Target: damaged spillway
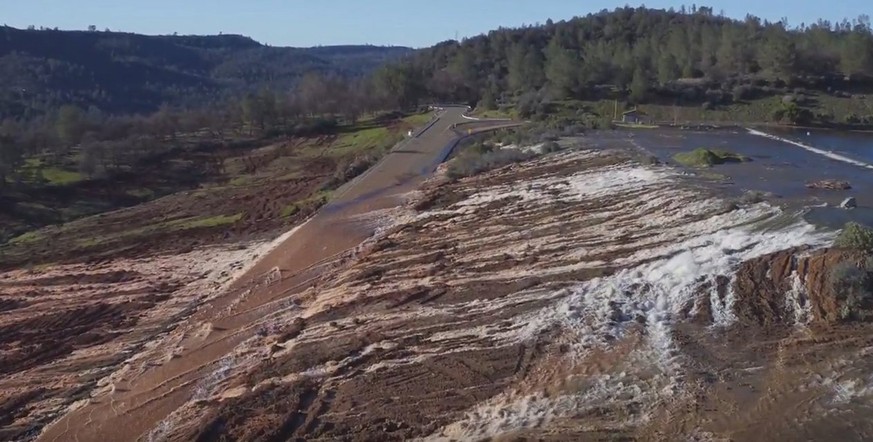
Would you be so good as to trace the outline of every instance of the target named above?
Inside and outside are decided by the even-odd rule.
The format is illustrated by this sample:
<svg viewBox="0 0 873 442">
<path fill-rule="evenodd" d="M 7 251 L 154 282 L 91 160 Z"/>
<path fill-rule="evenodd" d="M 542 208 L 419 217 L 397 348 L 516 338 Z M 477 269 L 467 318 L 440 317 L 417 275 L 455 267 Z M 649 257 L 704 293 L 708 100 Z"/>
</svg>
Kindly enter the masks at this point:
<svg viewBox="0 0 873 442">
<path fill-rule="evenodd" d="M 402 211 L 379 215 L 380 233 L 353 253 L 337 259 L 317 282 L 267 307 L 258 335 L 244 343 L 234 355 L 235 363 L 215 367 L 220 376 L 161 426 L 158 439 L 219 438 L 253 439 L 324 438 L 475 440 L 493 437 L 615 438 L 672 439 L 679 437 L 701 440 L 813 437 L 845 430 L 849 434 L 867 434 L 871 426 L 854 414 L 867 407 L 868 379 L 862 356 L 869 354 L 873 344 L 853 327 L 839 325 L 823 290 L 824 268 L 846 257 L 824 255 L 832 235 L 766 203 L 739 205 L 686 182 L 670 167 L 640 165 L 621 152 L 570 151 L 452 183 L 433 182 Z"/>
</svg>

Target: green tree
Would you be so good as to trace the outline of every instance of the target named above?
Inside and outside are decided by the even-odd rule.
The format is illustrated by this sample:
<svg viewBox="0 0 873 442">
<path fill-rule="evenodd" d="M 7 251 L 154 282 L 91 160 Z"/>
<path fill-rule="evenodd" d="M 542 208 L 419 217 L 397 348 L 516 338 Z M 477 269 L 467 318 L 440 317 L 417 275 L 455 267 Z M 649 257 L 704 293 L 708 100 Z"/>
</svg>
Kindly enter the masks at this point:
<svg viewBox="0 0 873 442">
<path fill-rule="evenodd" d="M 557 38 L 553 38 L 547 47 L 545 74 L 549 84 L 550 90 L 553 96 L 559 99 L 577 97 L 579 90 L 579 74 L 581 63 L 579 56 L 575 51 L 562 47 Z"/>
<path fill-rule="evenodd" d="M 86 127 L 82 110 L 77 107 L 69 105 L 65 105 L 60 108 L 57 121 L 57 133 L 61 142 L 68 146 L 76 145 L 84 134 Z"/>
<path fill-rule="evenodd" d="M 248 94 L 241 102 L 242 119 L 244 123 L 249 129 L 249 135 L 253 135 L 255 127 L 260 127 L 262 124 L 263 114 L 258 97 L 252 94 Z"/>
<path fill-rule="evenodd" d="M 520 44 L 512 46 L 507 57 L 508 72 L 507 75 L 508 86 L 510 91 L 519 91 L 527 88 L 528 82 L 526 75 L 526 65 L 525 67 L 527 53 L 526 48 Z"/>
<path fill-rule="evenodd" d="M 672 80 L 678 79 L 681 73 L 675 58 L 671 53 L 662 53 L 658 60 L 658 82 L 663 85 Z"/>
<path fill-rule="evenodd" d="M 634 71 L 632 80 L 630 85 L 629 98 L 633 103 L 639 103 L 644 102 L 647 97 L 650 83 L 649 80 L 642 69 L 638 68 Z"/>
<path fill-rule="evenodd" d="M 16 170 L 21 163 L 23 156 L 20 147 L 14 138 L 4 134 L 0 134 L 0 188 L 5 187 L 7 179 L 12 172 Z"/>
<path fill-rule="evenodd" d="M 795 69 L 797 60 L 797 52 L 796 43 L 792 41 L 787 31 L 780 27 L 771 30 L 767 36 L 761 48 L 759 57 L 762 61 L 762 67 L 766 69 L 771 75 L 782 78 L 786 78 L 795 73 Z"/>
<path fill-rule="evenodd" d="M 90 179 L 92 179 L 96 173 L 98 164 L 101 162 L 102 156 L 102 151 L 101 153 L 102 145 L 98 142 L 94 142 L 83 145 L 79 163 L 79 171 Z"/>
<path fill-rule="evenodd" d="M 873 74 L 873 37 L 867 30 L 857 30 L 849 33 L 840 46 L 840 69 L 845 75 L 864 74 Z"/>
<path fill-rule="evenodd" d="M 376 92 L 387 106 L 394 107 L 408 108 L 418 103 L 421 98 L 423 89 L 423 81 L 420 71 L 410 64 L 399 64 L 401 65 L 389 66 L 384 67 L 377 72 L 374 79 Z"/>
<path fill-rule="evenodd" d="M 507 57 L 507 64 L 508 68 L 507 75 L 508 86 L 510 91 L 519 91 L 536 89 L 541 86 L 544 80 L 542 52 L 534 48 L 529 47 L 522 44 L 513 45 Z"/>
</svg>

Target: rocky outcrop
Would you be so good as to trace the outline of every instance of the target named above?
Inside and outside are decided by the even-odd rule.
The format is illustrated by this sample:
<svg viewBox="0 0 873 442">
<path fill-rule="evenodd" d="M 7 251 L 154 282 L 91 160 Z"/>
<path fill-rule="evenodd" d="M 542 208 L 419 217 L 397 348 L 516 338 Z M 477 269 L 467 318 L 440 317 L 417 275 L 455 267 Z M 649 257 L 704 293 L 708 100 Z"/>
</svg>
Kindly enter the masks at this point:
<svg viewBox="0 0 873 442">
<path fill-rule="evenodd" d="M 806 183 L 806 187 L 812 189 L 839 190 L 848 190 L 852 188 L 849 182 L 844 180 L 828 179 L 823 180 L 813 181 Z"/>
<path fill-rule="evenodd" d="M 746 261 L 737 272 L 733 288 L 736 298 L 735 313 L 743 323 L 755 323 L 766 326 L 798 322 L 831 323 L 848 319 L 844 312 L 846 293 L 838 293 L 832 282 L 831 273 L 839 264 L 848 263 L 864 269 L 866 256 L 863 252 L 845 249 L 825 249 L 814 251 L 801 248 L 787 250 Z"/>
<path fill-rule="evenodd" d="M 852 209 L 857 208 L 857 202 L 855 198 L 853 197 L 849 197 L 842 201 L 840 205 L 840 208 L 847 209 Z"/>
</svg>

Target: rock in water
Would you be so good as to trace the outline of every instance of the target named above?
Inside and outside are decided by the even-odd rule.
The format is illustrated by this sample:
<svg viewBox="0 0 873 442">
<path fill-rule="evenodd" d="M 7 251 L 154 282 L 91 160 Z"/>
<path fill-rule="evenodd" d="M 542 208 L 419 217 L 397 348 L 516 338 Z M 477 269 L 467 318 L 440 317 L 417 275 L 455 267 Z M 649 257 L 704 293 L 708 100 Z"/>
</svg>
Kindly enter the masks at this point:
<svg viewBox="0 0 873 442">
<path fill-rule="evenodd" d="M 857 203 L 855 198 L 854 197 L 850 197 L 843 200 L 843 201 L 840 205 L 841 208 L 846 209 L 852 209 L 857 207 Z"/>
<path fill-rule="evenodd" d="M 851 185 L 848 181 L 831 179 L 822 180 L 809 182 L 805 183 L 807 188 L 815 189 L 838 190 L 846 190 L 851 189 Z"/>
</svg>

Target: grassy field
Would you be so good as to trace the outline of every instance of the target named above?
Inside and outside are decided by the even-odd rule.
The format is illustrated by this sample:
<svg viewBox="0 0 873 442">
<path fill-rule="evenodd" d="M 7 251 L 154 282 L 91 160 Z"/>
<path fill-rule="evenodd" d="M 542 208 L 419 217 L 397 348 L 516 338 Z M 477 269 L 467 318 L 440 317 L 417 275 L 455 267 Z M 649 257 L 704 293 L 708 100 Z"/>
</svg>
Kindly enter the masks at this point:
<svg viewBox="0 0 873 442">
<path fill-rule="evenodd" d="M 69 159 L 56 162 L 62 166 L 51 166 L 42 158 L 29 160 L 23 167 L 25 175 L 39 169 L 46 179 L 21 181 L 7 186 L 0 195 L 0 203 L 11 200 L 14 210 L 0 214 L 0 265 L 28 262 L 36 264 L 66 259 L 77 259 L 135 250 L 171 250 L 220 241 L 269 236 L 306 217 L 330 200 L 331 193 L 325 184 L 337 185 L 347 178 L 349 166 L 363 157 L 369 162 L 377 160 L 410 131 L 426 124 L 433 115 L 429 113 L 368 119 L 320 136 L 272 140 L 240 148 L 225 148 L 214 151 L 182 150 L 161 165 L 135 174 L 125 174 L 122 181 L 91 182 L 69 168 Z"/>
<path fill-rule="evenodd" d="M 403 122 L 409 125 L 418 127 L 419 126 L 423 126 L 431 120 L 433 116 L 433 114 L 429 112 L 425 113 L 415 114 L 403 118 Z"/>
<path fill-rule="evenodd" d="M 332 156 L 339 157 L 354 154 L 377 152 L 386 150 L 404 138 L 404 134 L 383 126 L 365 127 L 360 129 L 356 129 L 341 135 L 327 148 L 327 152 Z"/>
<path fill-rule="evenodd" d="M 13 183 L 17 180 L 27 184 L 36 185 L 64 186 L 77 183 L 84 180 L 86 177 L 70 167 L 63 167 L 51 164 L 44 158 L 37 157 L 26 159 L 16 172 L 15 177 L 11 176 L 7 177 L 7 183 Z"/>
</svg>

